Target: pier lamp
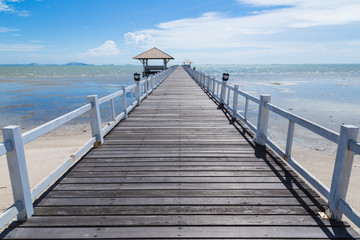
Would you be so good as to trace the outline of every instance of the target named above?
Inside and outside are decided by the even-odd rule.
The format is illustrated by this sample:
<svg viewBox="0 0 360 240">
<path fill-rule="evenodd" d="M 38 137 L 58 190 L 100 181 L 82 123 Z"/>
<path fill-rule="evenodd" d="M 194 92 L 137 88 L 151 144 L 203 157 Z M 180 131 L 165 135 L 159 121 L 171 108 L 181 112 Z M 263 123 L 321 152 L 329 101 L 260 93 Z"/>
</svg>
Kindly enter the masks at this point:
<svg viewBox="0 0 360 240">
<path fill-rule="evenodd" d="M 139 81 L 140 79 L 140 74 L 138 73 L 134 73 L 134 79 L 135 81 Z"/>
<path fill-rule="evenodd" d="M 229 78 L 229 73 L 223 73 L 222 79 L 223 81 L 227 81 Z"/>
</svg>

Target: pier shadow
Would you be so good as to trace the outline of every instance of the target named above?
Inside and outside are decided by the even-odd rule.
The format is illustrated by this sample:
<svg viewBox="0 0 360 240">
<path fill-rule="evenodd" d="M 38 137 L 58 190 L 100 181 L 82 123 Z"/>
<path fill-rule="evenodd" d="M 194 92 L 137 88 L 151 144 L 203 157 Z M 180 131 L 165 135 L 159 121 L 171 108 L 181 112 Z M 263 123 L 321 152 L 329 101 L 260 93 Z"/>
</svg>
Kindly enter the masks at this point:
<svg viewBox="0 0 360 240">
<path fill-rule="evenodd" d="M 344 234 L 347 239 L 357 239 L 352 237 L 355 231 L 350 228 L 346 222 L 333 220 L 322 220 L 318 214 L 303 198 L 308 198 L 314 206 L 318 208 L 319 212 L 325 211 L 326 201 L 319 196 L 316 192 L 309 187 L 310 185 L 303 181 L 301 177 L 297 174 L 295 170 L 289 170 L 284 166 L 286 165 L 285 161 L 280 157 L 271 149 L 264 146 L 257 145 L 254 141 L 255 133 L 250 129 L 241 121 L 232 117 L 232 114 L 205 88 L 201 87 L 205 94 L 217 105 L 217 109 L 222 112 L 228 121 L 234 128 L 253 149 L 255 157 L 264 161 L 269 168 L 281 182 L 284 186 L 298 202 L 301 206 L 321 229 L 329 239 L 340 238 L 344 238 Z M 302 192 L 306 197 L 300 195 L 296 188 Z M 282 173 L 277 169 L 278 167 L 282 172 Z M 329 228 L 331 228 L 333 232 L 331 232 Z M 352 230 L 351 234 L 348 230 Z"/>
</svg>

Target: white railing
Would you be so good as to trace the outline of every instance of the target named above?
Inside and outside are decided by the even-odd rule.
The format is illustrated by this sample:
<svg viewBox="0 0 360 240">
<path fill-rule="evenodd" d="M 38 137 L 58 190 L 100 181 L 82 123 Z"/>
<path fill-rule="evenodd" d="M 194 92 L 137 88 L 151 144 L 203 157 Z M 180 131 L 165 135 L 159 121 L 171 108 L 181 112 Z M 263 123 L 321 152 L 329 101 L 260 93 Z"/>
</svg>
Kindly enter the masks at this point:
<svg viewBox="0 0 360 240">
<path fill-rule="evenodd" d="M 204 73 L 196 71 L 190 68 L 184 68 L 203 90 L 209 93 L 219 101 L 220 105 L 224 106 L 232 115 L 233 119 L 239 119 L 251 129 L 256 135 L 254 140 L 256 144 L 264 146 L 267 144 L 270 147 L 301 175 L 328 200 L 328 208 L 326 214 L 329 216 L 341 221 L 343 213 L 360 228 L 360 215 L 346 203 L 346 197 L 354 155 L 360 153 L 360 144 L 357 139 L 359 128 L 354 126 L 346 125 L 341 126 L 340 134 L 296 115 L 291 113 L 271 104 L 271 96 L 264 94 L 257 98 L 240 90 L 238 85 L 229 86 L 226 81 L 220 81 Z M 294 135 L 295 123 L 311 131 L 316 134 L 333 142 L 338 145 L 331 186 L 330 189 L 322 183 L 305 168 L 292 158 L 292 146 Z M 270 111 L 288 120 L 288 127 L 286 145 L 285 150 L 282 149 L 268 137 L 267 133 Z M 248 110 L 249 100 L 258 104 L 258 114 L 256 126 L 248 121 Z M 240 95 L 245 98 L 244 114 L 242 115 L 238 107 L 238 99 Z"/>
<path fill-rule="evenodd" d="M 33 205 L 33 200 L 37 199 L 44 190 L 45 190 L 85 153 L 93 146 L 99 146 L 103 144 L 105 135 L 118 123 L 123 119 L 126 119 L 129 113 L 147 97 L 161 83 L 174 71 L 175 67 L 173 67 L 156 74 L 127 87 L 124 84 L 119 91 L 99 99 L 97 95 L 91 95 L 87 97 L 87 104 L 73 111 L 22 134 L 20 126 L 7 126 L 2 129 L 4 142 L 0 143 L 0 156 L 6 154 L 13 195 L 14 203 L 0 215 L 0 229 L 10 222 L 15 216 L 20 222 L 30 218 L 34 214 Z M 81 115 L 88 112 L 92 136 L 83 146 L 36 186 L 32 189 L 30 189 L 24 150 L 24 144 L 28 143 Z M 112 121 L 102 128 L 101 114 L 99 109 L 100 105 L 110 101 Z M 116 116 L 114 100 L 121 97 L 122 106 L 121 113 Z"/>
</svg>

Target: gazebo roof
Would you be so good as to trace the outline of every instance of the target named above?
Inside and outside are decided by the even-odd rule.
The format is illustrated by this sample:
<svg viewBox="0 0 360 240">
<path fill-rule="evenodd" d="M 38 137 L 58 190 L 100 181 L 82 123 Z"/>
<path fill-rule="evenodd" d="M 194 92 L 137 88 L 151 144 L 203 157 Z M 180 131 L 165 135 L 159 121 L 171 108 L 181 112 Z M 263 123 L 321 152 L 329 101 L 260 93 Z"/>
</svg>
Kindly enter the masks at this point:
<svg viewBox="0 0 360 240">
<path fill-rule="evenodd" d="M 192 61 L 191 61 L 187 59 L 188 60 L 183 61 L 183 63 L 192 63 Z"/>
<path fill-rule="evenodd" d="M 153 48 L 148 50 L 132 58 L 135 59 L 174 59 L 173 57 L 162 51 L 155 47 Z"/>
</svg>

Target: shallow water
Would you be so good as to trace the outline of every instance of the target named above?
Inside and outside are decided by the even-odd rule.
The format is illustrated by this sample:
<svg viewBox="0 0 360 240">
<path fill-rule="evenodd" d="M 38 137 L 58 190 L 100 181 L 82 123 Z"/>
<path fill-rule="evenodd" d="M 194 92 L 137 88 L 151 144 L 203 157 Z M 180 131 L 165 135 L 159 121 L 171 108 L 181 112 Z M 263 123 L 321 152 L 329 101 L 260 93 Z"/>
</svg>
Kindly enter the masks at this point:
<svg viewBox="0 0 360 240">
<path fill-rule="evenodd" d="M 229 84 L 239 84 L 241 89 L 256 96 L 266 93 L 272 95 L 272 102 L 283 108 L 338 132 L 342 123 L 360 126 L 360 108 L 358 104 L 360 97 L 360 65 L 305 65 L 194 65 L 198 70 L 203 71 L 220 79 L 223 72 L 228 72 L 230 76 Z M 126 65 L 122 66 L 0 66 L 0 111 L 1 115 L 0 127 L 10 124 L 18 124 L 26 128 L 33 127 L 62 115 L 86 103 L 86 96 L 95 94 L 101 97 L 119 90 L 122 84 L 128 85 L 133 84 L 132 76 L 134 72 L 141 72 L 141 66 Z M 256 120 L 257 105 L 250 108 L 250 119 Z M 82 121 L 80 117 L 77 121 Z"/>
<path fill-rule="evenodd" d="M 60 116 L 85 104 L 87 95 L 98 95 L 101 97 L 120 90 L 121 85 L 130 85 L 134 83 L 132 76 L 134 72 L 142 71 L 140 66 L 38 66 L 10 67 L 0 66 L 0 111 L 1 115 L 0 124 L 1 127 L 11 124 L 20 124 L 22 127 L 29 128 L 36 126 Z M 81 117 L 76 120 L 79 122 L 83 121 Z"/>
<path fill-rule="evenodd" d="M 271 101 L 278 106 L 333 130 L 338 132 L 342 124 L 348 124 L 360 126 L 360 64 L 355 64 L 313 65 L 306 64 L 302 65 L 202 65 L 196 66 L 197 70 L 203 71 L 220 79 L 223 72 L 228 72 L 230 75 L 229 84 L 240 84 L 240 89 L 257 97 L 261 94 L 270 94 L 272 97 Z M 253 117 L 256 115 L 257 109 L 252 109 Z"/>
</svg>

